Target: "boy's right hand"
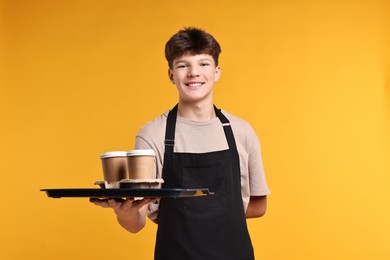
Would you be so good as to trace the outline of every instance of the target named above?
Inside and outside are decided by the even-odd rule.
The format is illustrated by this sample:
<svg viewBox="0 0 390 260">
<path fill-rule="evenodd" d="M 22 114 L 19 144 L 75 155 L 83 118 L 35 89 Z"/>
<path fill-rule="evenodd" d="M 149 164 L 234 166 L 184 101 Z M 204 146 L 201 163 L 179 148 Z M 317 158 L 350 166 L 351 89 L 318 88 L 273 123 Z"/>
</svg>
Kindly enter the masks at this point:
<svg viewBox="0 0 390 260">
<path fill-rule="evenodd" d="M 144 206 L 150 203 L 157 201 L 159 199 L 151 198 L 147 198 L 134 200 L 134 198 L 120 199 L 106 199 L 90 198 L 90 202 L 98 206 L 105 208 L 112 208 L 115 212 L 118 217 L 125 217 L 130 215 L 137 214 L 140 209 Z"/>
<path fill-rule="evenodd" d="M 113 199 L 103 200 L 95 198 L 90 198 L 90 202 L 98 206 L 105 208 L 111 208 L 115 211 L 119 224 L 124 228 L 130 232 L 135 233 L 139 232 L 145 226 L 146 220 L 147 204 L 155 202 L 159 200 L 159 198 L 148 198 L 140 199 L 128 198 L 124 200 Z"/>
</svg>

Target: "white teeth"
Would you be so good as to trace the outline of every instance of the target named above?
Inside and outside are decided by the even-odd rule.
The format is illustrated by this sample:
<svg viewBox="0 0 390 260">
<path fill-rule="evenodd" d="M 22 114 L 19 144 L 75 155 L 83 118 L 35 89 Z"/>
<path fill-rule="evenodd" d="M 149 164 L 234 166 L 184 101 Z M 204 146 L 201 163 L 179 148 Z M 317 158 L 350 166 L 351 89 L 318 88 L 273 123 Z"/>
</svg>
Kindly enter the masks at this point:
<svg viewBox="0 0 390 260">
<path fill-rule="evenodd" d="M 193 87 L 197 87 L 202 85 L 202 83 L 191 83 L 186 85 L 189 85 L 187 86 Z"/>
</svg>

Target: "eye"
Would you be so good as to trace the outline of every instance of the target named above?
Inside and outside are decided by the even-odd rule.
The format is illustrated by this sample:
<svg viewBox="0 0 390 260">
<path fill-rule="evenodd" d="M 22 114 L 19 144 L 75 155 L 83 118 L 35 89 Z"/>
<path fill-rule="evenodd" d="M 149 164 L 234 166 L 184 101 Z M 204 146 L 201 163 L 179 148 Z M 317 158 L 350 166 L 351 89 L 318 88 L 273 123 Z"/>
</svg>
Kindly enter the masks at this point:
<svg viewBox="0 0 390 260">
<path fill-rule="evenodd" d="M 176 68 L 181 69 L 181 68 L 185 68 L 188 66 L 184 64 L 180 64 L 176 66 Z"/>
<path fill-rule="evenodd" d="M 199 65 L 204 66 L 209 66 L 211 64 L 207 63 L 202 63 Z"/>
</svg>

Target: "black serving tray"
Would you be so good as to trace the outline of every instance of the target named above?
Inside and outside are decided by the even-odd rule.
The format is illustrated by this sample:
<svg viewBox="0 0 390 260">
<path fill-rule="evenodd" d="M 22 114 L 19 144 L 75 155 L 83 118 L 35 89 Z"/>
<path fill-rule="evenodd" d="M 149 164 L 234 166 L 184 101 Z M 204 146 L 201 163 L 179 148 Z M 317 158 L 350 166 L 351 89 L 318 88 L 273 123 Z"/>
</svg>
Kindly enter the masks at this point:
<svg viewBox="0 0 390 260">
<path fill-rule="evenodd" d="M 140 189 L 126 188 L 110 189 L 88 188 L 67 188 L 63 189 L 41 189 L 41 191 L 46 192 L 48 197 L 57 198 L 66 198 L 64 197 L 73 198 L 87 197 L 92 198 L 124 198 L 133 197 L 156 198 L 167 198 L 190 197 L 194 197 L 211 195 L 214 194 L 207 189 L 203 188 L 195 189 L 163 188 L 161 189 Z"/>
</svg>

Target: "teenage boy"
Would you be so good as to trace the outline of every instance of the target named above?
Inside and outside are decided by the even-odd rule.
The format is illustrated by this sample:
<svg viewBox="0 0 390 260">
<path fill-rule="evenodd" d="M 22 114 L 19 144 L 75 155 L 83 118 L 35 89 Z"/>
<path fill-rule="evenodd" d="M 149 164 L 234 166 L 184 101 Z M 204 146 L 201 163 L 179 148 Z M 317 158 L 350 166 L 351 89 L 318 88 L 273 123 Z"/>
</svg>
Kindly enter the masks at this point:
<svg viewBox="0 0 390 260">
<path fill-rule="evenodd" d="M 176 86 L 179 98 L 178 103 L 174 108 L 151 121 L 141 128 L 136 138 L 136 149 L 153 149 L 156 154 L 156 178 L 164 178 L 163 188 L 187 188 L 208 187 L 215 195 L 195 198 L 127 200 L 121 203 L 111 199 L 107 202 L 91 201 L 100 206 L 114 208 L 119 224 L 133 234 L 139 231 L 145 226 L 146 216 L 158 224 L 155 252 L 155 259 L 170 260 L 181 259 L 220 259 L 227 260 L 254 259 L 253 249 L 246 223 L 246 218 L 261 217 L 266 212 L 268 191 L 263 168 L 259 141 L 252 127 L 245 121 L 215 107 L 213 101 L 213 92 L 214 84 L 221 77 L 221 70 L 218 64 L 218 58 L 221 51 L 220 46 L 213 36 L 202 30 L 190 27 L 179 31 L 165 45 L 165 54 L 169 67 L 168 73 L 170 81 Z"/>
</svg>

